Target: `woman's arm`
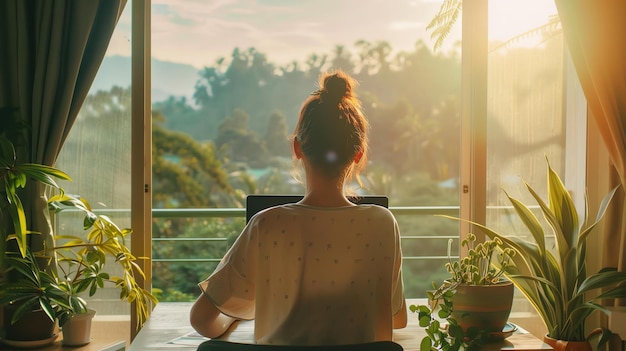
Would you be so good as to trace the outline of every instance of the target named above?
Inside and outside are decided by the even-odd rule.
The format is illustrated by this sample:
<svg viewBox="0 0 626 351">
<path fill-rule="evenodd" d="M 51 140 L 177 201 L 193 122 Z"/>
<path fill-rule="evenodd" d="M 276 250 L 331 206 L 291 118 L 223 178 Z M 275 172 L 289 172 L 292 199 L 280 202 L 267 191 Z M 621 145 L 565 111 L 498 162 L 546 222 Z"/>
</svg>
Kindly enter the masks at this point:
<svg viewBox="0 0 626 351">
<path fill-rule="evenodd" d="M 190 312 L 190 322 L 193 328 L 200 334 L 206 337 L 213 338 L 217 338 L 226 332 L 230 326 L 236 319 L 228 316 L 219 311 L 204 293 L 201 294 L 193 305 Z"/>
</svg>

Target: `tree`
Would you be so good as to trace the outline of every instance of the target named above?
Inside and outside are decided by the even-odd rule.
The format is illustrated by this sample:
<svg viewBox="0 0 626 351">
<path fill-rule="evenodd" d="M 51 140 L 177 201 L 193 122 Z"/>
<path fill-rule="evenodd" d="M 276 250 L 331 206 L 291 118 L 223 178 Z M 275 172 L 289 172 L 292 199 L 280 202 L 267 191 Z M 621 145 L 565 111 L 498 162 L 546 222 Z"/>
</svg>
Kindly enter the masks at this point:
<svg viewBox="0 0 626 351">
<path fill-rule="evenodd" d="M 233 188 L 230 182 L 230 176 L 216 156 L 212 142 L 200 143 L 185 133 L 165 129 L 165 117 L 155 110 L 153 116 L 153 152 L 152 156 L 153 170 L 153 208 L 198 208 L 243 207 L 244 196 Z M 153 285 L 160 293 L 160 298 L 165 301 L 175 299 L 191 299 L 197 296 L 196 283 L 205 278 L 215 268 L 212 264 L 195 267 L 187 262 L 171 264 L 158 262 L 159 258 L 222 257 L 230 245 L 226 240 L 220 244 L 200 245 L 195 241 L 157 241 L 153 248 L 153 256 L 158 261 L 153 264 Z M 169 238 L 227 238 L 236 236 L 243 224 L 241 220 L 180 218 L 154 220 L 152 229 L 153 237 L 158 239 Z"/>
<path fill-rule="evenodd" d="M 200 207 L 224 205 L 215 203 L 211 195 L 216 192 L 231 193 L 232 189 L 227 180 L 227 176 L 215 155 L 213 145 L 209 143 L 201 144 L 186 134 L 167 130 L 162 125 L 166 119 L 156 110 L 153 117 L 153 207 L 160 208 Z"/>
<path fill-rule="evenodd" d="M 273 156 L 280 156 L 289 157 L 291 154 L 291 148 L 289 142 L 289 135 L 286 118 L 280 111 L 274 111 L 271 115 L 268 121 L 266 135 L 265 133 L 264 142 L 269 154 Z"/>
<path fill-rule="evenodd" d="M 392 51 L 391 45 L 385 41 L 378 41 L 375 43 L 371 43 L 365 40 L 358 40 L 355 45 L 361 50 L 359 55 L 360 61 L 359 65 L 361 74 L 366 74 L 371 75 L 379 73 L 381 76 L 386 75 L 389 71 L 389 58 L 388 58 Z"/>
<path fill-rule="evenodd" d="M 215 141 L 215 144 L 222 159 L 226 162 L 242 162 L 256 168 L 261 168 L 266 166 L 267 158 L 267 151 L 265 146 L 259 138 L 257 133 L 248 129 L 248 124 L 250 117 L 243 109 L 236 108 L 233 113 L 224 120 L 220 126 L 218 135 Z"/>
<path fill-rule="evenodd" d="M 342 45 L 336 45 L 333 54 L 334 56 L 331 61 L 331 68 L 335 69 L 339 69 L 344 71 L 350 74 L 353 74 L 355 70 L 355 66 L 352 60 L 352 54 Z"/>
</svg>

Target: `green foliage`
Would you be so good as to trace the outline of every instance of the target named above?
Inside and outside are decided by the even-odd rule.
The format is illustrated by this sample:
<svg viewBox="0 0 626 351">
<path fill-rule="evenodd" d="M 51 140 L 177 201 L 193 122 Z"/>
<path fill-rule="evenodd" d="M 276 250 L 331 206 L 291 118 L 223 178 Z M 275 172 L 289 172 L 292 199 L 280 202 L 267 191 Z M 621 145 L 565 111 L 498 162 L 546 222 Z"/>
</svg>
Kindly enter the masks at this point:
<svg viewBox="0 0 626 351">
<path fill-rule="evenodd" d="M 450 260 L 446 264 L 446 268 L 451 277 L 448 281 L 454 282 L 457 286 L 459 284 L 478 285 L 490 285 L 499 283 L 503 274 L 510 263 L 511 258 L 515 256 L 515 251 L 509 248 L 502 249 L 502 241 L 497 238 L 475 245 L 476 236 L 470 232 L 467 238 L 463 240 L 461 245 L 468 249 L 468 254 L 459 261 Z M 496 260 L 494 259 L 496 252 L 498 256 Z M 448 245 L 452 245 L 452 240 L 450 240 Z"/>
<path fill-rule="evenodd" d="M 436 40 L 434 47 L 435 49 L 440 48 L 444 41 L 451 31 L 460 16 L 462 9 L 462 0 L 444 0 L 437 14 L 426 27 L 427 30 L 432 30 L 431 37 Z"/>
<path fill-rule="evenodd" d="M 80 300 L 73 299 L 60 285 L 56 276 L 45 270 L 49 262 L 49 258 L 43 257 L 36 257 L 30 250 L 26 250 L 26 254 L 24 257 L 12 255 L 6 258 L 7 278 L 0 281 L 0 306 L 11 305 L 16 306 L 10 322 L 12 325 L 26 314 L 36 309 L 42 309 L 53 322 L 62 309 L 71 309 L 72 305 L 80 304 Z"/>
<path fill-rule="evenodd" d="M 200 71 L 200 78 L 195 86 L 194 106 L 183 99 L 170 99 L 154 104 L 154 109 L 169 117 L 163 126 L 170 130 L 183 132 L 200 142 L 213 141 L 223 163 L 244 162 L 253 168 L 265 168 L 270 161 L 267 156 L 288 156 L 291 152 L 289 145 L 279 152 L 280 145 L 284 141 L 282 121 L 275 125 L 276 113 L 284 115 L 287 132 L 294 129 L 302 103 L 316 87 L 318 76 L 322 70 L 341 68 L 359 80 L 358 94 L 362 98 L 364 111 L 372 126 L 371 140 L 372 162 L 394 171 L 394 175 L 408 171 L 431 174 L 434 179 L 442 180 L 454 177 L 458 172 L 458 131 L 460 119 L 460 58 L 455 55 L 435 55 L 419 40 L 413 50 L 394 53 L 389 43 L 382 41 L 371 42 L 360 40 L 351 47 L 338 45 L 328 54 L 312 53 L 305 63 L 291 62 L 281 67 L 268 61 L 266 56 L 255 49 L 234 49 L 230 57 L 220 59 Z M 240 113 L 249 116 L 245 124 L 233 124 L 231 120 Z"/>
<path fill-rule="evenodd" d="M 191 302 L 196 300 L 198 294 L 189 294 L 183 293 L 177 290 L 172 289 L 168 289 L 165 291 L 159 288 L 153 288 L 153 293 L 157 299 L 161 302 Z"/>
<path fill-rule="evenodd" d="M 212 193 L 221 192 L 227 193 L 232 191 L 225 172 L 216 156 L 212 143 L 201 144 L 186 134 L 165 129 L 162 125 L 164 117 L 154 112 L 153 119 L 153 141 L 152 166 L 153 178 L 153 203 L 155 208 L 200 207 L 215 205 L 215 203 L 209 195 Z"/>
<path fill-rule="evenodd" d="M 13 239 L 16 241 L 19 253 L 21 257 L 25 257 L 27 252 L 27 221 L 23 205 L 20 196 L 20 190 L 25 188 L 27 184 L 27 180 L 31 179 L 42 183 L 54 188 L 59 188 L 54 178 L 68 180 L 72 180 L 67 174 L 55 168 L 43 165 L 31 163 L 18 163 L 14 144 L 4 135 L 0 135 L 0 180 L 2 184 L 2 188 L 0 194 L 5 195 L 0 198 L 0 249 L 2 253 L 0 256 L 0 264 L 4 256 L 6 249 L 6 241 Z"/>
<path fill-rule="evenodd" d="M 586 207 L 582 221 L 578 217 L 578 213 L 570 194 L 557 174 L 548 164 L 548 203 L 544 202 L 531 186 L 526 183 L 526 188 L 536 201 L 556 240 L 556 252 L 551 251 L 545 240 L 546 235 L 539 220 L 528 206 L 516 199 L 507 195 L 519 219 L 526 227 L 532 236 L 532 240 L 503 235 L 481 224 L 473 223 L 490 237 L 501 240 L 504 247 L 517 251 L 512 264 L 504 268 L 506 275 L 527 298 L 537 311 L 548 328 L 548 336 L 555 339 L 571 341 L 582 341 L 586 339 L 585 328 L 586 318 L 594 311 L 607 312 L 598 302 L 602 299 L 619 298 L 626 298 L 626 274 L 611 267 L 605 268 L 596 273 L 588 274 L 586 265 L 587 239 L 604 215 L 609 204 L 617 189 L 613 189 L 604 197 L 594 221 L 588 222 Z"/>
<path fill-rule="evenodd" d="M 291 153 L 291 147 L 289 140 L 290 135 L 288 129 L 287 121 L 285 115 L 279 111 L 274 111 L 270 116 L 267 125 L 267 129 L 263 141 L 267 149 L 268 154 L 274 156 L 290 157 Z"/>
<path fill-rule="evenodd" d="M 452 316 L 453 307 L 452 298 L 454 291 L 448 290 L 441 295 L 439 309 L 434 317 L 435 306 L 418 305 L 411 305 L 409 308 L 411 312 L 418 313 L 419 326 L 425 329 L 426 335 L 420 342 L 420 351 L 433 351 L 437 350 L 452 351 L 464 350 L 471 351 L 478 350 L 484 341 L 485 333 L 479 330 L 475 327 L 470 327 L 465 331 Z M 445 326 L 441 324 L 444 319 L 447 323 Z M 435 289 L 437 284 L 432 284 Z"/>
<path fill-rule="evenodd" d="M 221 160 L 235 163 L 242 162 L 248 164 L 252 167 L 257 168 L 262 167 L 266 164 L 268 156 L 267 152 L 266 145 L 256 132 L 248 130 L 248 124 L 250 117 L 244 110 L 237 108 L 220 125 L 218 134 L 215 140 L 215 144 Z"/>
<path fill-rule="evenodd" d="M 153 258 L 157 261 L 153 265 L 153 286 L 159 289 L 165 301 L 173 301 L 175 296 L 197 296 L 198 292 L 197 284 L 211 274 L 220 258 L 224 255 L 244 226 L 245 219 L 241 218 L 227 219 L 222 218 L 200 219 L 192 219 L 172 218 L 157 220 L 153 226 L 153 234 L 155 238 L 179 238 L 183 240 L 173 242 L 158 240 L 153 247 Z M 184 259 L 194 258 L 214 261 L 207 262 L 189 262 Z M 157 262 L 163 258 L 170 259 L 181 259 L 183 262 Z M 187 238 L 201 238 L 205 240 L 184 240 Z M 180 231 L 171 228 L 181 228 Z"/>
<path fill-rule="evenodd" d="M 454 307 L 452 300 L 458 286 L 462 284 L 469 285 L 493 285 L 502 282 L 502 277 L 511 260 L 515 255 L 515 251 L 508 248 L 503 248 L 501 239 L 489 240 L 476 244 L 476 236 L 470 233 L 466 239 L 460 244 L 468 249 L 468 254 L 457 261 L 451 259 L 451 246 L 453 241 L 450 239 L 448 243 L 448 262 L 444 265 L 450 276 L 440 286 L 433 282 L 432 286 L 434 290 L 426 291 L 431 305 L 412 305 L 408 308 L 418 315 L 420 327 L 425 328 L 426 334 L 420 344 L 420 351 L 440 350 L 449 351 L 477 349 L 488 335 L 473 325 L 465 330 L 459 326 L 458 322 L 452 315 Z M 444 329 L 441 324 L 441 320 L 448 321 Z M 433 315 L 438 306 L 437 316 Z"/>
<path fill-rule="evenodd" d="M 46 254 L 57 253 L 60 273 L 58 279 L 60 288 L 66 292 L 71 298 L 80 300 L 80 294 L 87 291 L 89 296 L 93 296 L 99 288 L 103 288 L 106 281 L 120 290 L 120 299 L 129 303 L 135 303 L 137 316 L 137 325 L 138 329 L 145 323 L 154 304 L 158 302 L 149 290 L 142 288 L 137 281 L 137 275 L 145 279 L 144 271 L 137 263 L 138 258 L 131 253 L 130 248 L 126 245 L 126 241 L 133 231 L 128 228 L 120 228 L 107 216 L 94 213 L 89 203 L 84 199 L 77 196 L 69 196 L 62 191 L 48 200 L 52 214 L 68 209 L 76 209 L 84 213 L 83 228 L 86 232 L 84 236 L 77 236 L 55 235 L 56 240 L 64 242 L 46 250 Z M 83 301 L 62 307 L 59 314 L 61 326 L 65 318 L 75 313 L 85 312 L 87 304 Z M 111 257 L 117 266 L 121 268 L 122 276 L 113 276 L 106 272 L 107 257 Z"/>
<path fill-rule="evenodd" d="M 106 216 L 94 213 L 86 200 L 79 197 L 66 195 L 61 188 L 60 193 L 49 198 L 49 207 L 52 214 L 68 208 L 79 210 L 84 214 L 83 227 L 86 232 L 85 236 L 56 235 L 55 240 L 64 242 L 40 252 L 33 252 L 27 245 L 24 256 L 19 252 L 9 252 L 5 269 L 8 278 L 0 283 L 0 305 L 11 304 L 18 306 L 13 316 L 12 323 L 34 308 L 41 307 L 52 321 L 58 318 L 60 326 L 73 314 L 87 311 L 87 304 L 80 294 L 87 291 L 89 296 L 93 296 L 98 288 L 103 288 L 106 281 L 120 290 L 120 299 L 136 305 L 138 319 L 137 324 L 138 329 L 145 322 L 153 305 L 158 302 L 150 292 L 139 285 L 136 279 L 137 274 L 145 278 L 143 271 L 137 263 L 137 258 L 130 251 L 125 242 L 132 231 L 126 228 L 121 229 Z M 122 277 L 111 276 L 106 270 L 107 257 L 111 257 L 122 270 Z M 48 266 L 54 255 L 59 263 L 53 267 Z M 17 240 L 17 236 L 11 236 L 7 240 Z"/>
</svg>

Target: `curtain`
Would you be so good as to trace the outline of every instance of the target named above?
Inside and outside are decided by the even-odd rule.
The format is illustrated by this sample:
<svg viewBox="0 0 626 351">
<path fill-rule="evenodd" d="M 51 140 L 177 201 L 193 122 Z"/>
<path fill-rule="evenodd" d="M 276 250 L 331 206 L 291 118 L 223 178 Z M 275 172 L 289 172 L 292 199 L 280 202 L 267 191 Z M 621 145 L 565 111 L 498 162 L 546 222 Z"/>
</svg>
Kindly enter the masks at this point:
<svg viewBox="0 0 626 351">
<path fill-rule="evenodd" d="M 113 31 L 127 0 L 38 0 L 34 1 L 12 0 L 1 0 L 0 5 L 0 101 L 0 108 L 14 109 L 20 121 L 26 122 L 30 127 L 25 133 L 26 145 L 19 150 L 22 161 L 53 165 L 85 99 L 106 51 Z M 47 217 L 45 188 L 35 183 L 28 186 L 28 193 L 22 194 L 29 229 L 44 234 L 51 233 L 49 221 Z M 40 237 L 50 241 L 50 235 L 30 236 L 34 248 L 41 247 Z"/>
<path fill-rule="evenodd" d="M 567 44 L 588 103 L 588 108 L 598 126 L 602 138 L 608 150 L 611 166 L 611 181 L 613 185 L 621 184 L 621 188 L 613 202 L 612 207 L 605 218 L 606 229 L 603 248 L 603 267 L 617 267 L 622 271 L 626 271 L 626 229 L 624 211 L 626 210 L 624 194 L 626 187 L 626 17 L 626 0 L 556 0 L 557 7 Z"/>
</svg>

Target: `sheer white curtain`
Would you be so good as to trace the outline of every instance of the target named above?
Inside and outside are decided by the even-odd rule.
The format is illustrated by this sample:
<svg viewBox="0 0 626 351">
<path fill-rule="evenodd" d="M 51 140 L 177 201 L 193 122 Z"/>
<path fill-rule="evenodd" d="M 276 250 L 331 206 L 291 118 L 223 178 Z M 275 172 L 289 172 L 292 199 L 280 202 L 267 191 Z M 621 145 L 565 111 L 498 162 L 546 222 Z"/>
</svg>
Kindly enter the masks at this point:
<svg viewBox="0 0 626 351">
<path fill-rule="evenodd" d="M 539 29 L 548 24 L 552 15 L 556 14 L 556 7 L 544 7 L 536 1 L 518 0 L 490 0 L 489 5 L 489 41 L 487 99 L 487 204 L 486 221 L 488 226 L 508 235 L 521 236 L 529 235 L 514 213 L 504 191 L 530 205 L 536 203 L 525 188 L 524 181 L 528 183 L 542 195 L 546 194 L 547 158 L 560 175 L 565 171 L 566 139 L 566 124 L 564 106 L 564 51 L 562 35 L 549 36 Z M 512 320 L 538 336 L 545 335 L 545 328 L 539 318 L 526 318 L 536 313 L 521 293 L 516 293 L 512 318 L 525 317 Z M 513 13 L 520 17 L 513 20 Z"/>
</svg>

